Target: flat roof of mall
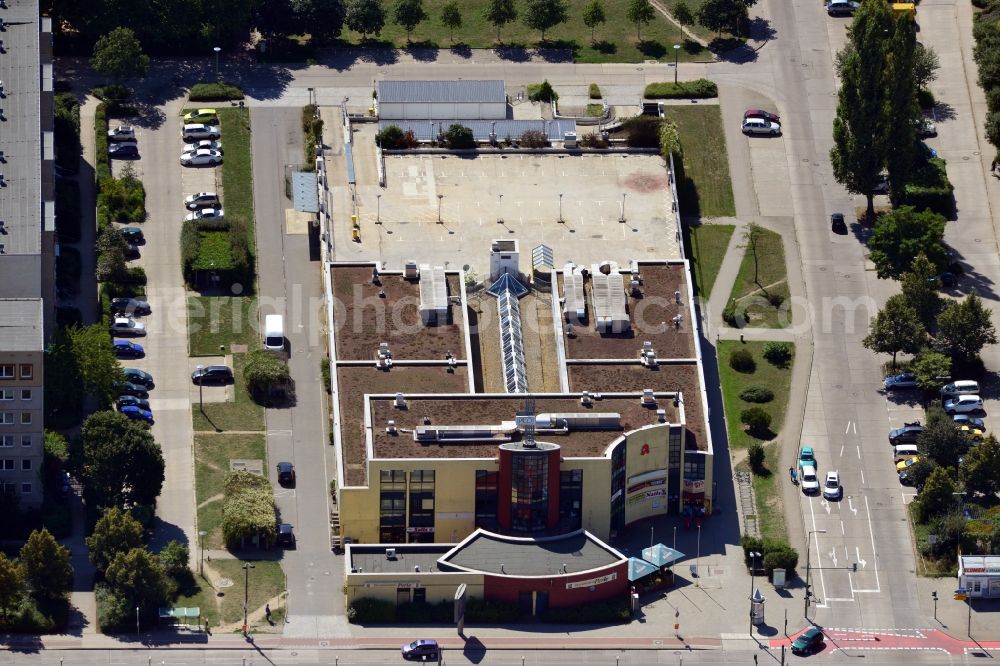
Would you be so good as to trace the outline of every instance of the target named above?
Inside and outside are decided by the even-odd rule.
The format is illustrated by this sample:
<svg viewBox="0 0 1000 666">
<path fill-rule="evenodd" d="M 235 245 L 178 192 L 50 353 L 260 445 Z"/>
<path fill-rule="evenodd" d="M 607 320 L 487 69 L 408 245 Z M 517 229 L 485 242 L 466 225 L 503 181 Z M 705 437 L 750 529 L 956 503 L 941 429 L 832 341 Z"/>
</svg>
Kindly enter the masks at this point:
<svg viewBox="0 0 1000 666">
<path fill-rule="evenodd" d="M 361 573 L 414 573 L 414 567 L 419 567 L 421 572 L 438 571 L 437 560 L 452 549 L 450 545 L 429 545 L 401 544 L 388 547 L 395 550 L 395 556 L 391 559 L 386 557 L 386 545 L 350 544 L 347 549 L 351 569 Z"/>
<path fill-rule="evenodd" d="M 625 560 L 624 556 L 585 531 L 579 531 L 560 536 L 534 539 L 509 537 L 477 530 L 441 560 L 443 565 L 448 564 L 470 571 L 497 575 L 520 576 L 553 576 L 571 574 L 602 568 Z"/>
</svg>

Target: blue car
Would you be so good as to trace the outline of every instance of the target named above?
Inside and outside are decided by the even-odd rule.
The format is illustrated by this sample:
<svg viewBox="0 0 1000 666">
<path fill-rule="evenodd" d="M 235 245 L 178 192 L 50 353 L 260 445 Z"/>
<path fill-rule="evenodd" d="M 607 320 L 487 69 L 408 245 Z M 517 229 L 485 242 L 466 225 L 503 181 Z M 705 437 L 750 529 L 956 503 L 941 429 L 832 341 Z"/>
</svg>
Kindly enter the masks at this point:
<svg viewBox="0 0 1000 666">
<path fill-rule="evenodd" d="M 148 399 L 149 396 L 146 387 L 126 381 L 115 388 L 120 396 L 132 396 L 143 399 Z"/>
<path fill-rule="evenodd" d="M 125 405 L 120 408 L 120 412 L 130 419 L 143 421 L 150 424 L 153 424 L 153 413 L 147 409 L 143 409 L 137 406 L 131 405 Z"/>
<path fill-rule="evenodd" d="M 113 349 L 114 353 L 117 358 L 141 358 L 145 356 L 144 348 L 140 344 L 125 340 L 113 340 Z"/>
<path fill-rule="evenodd" d="M 152 375 L 146 372 L 136 368 L 125 368 L 122 370 L 126 381 L 142 386 L 148 390 L 152 390 L 155 386 Z"/>
<path fill-rule="evenodd" d="M 120 410 L 126 406 L 134 406 L 148 411 L 150 407 L 148 400 L 131 395 L 119 395 L 116 399 L 117 408 Z"/>
</svg>

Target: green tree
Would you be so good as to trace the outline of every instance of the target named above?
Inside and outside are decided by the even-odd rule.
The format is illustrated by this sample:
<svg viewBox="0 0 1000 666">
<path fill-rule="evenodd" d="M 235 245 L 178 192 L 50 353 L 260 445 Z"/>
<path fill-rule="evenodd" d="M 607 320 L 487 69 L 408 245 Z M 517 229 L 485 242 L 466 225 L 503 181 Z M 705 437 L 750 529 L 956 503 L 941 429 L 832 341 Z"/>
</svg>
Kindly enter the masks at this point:
<svg viewBox="0 0 1000 666">
<path fill-rule="evenodd" d="M 407 33 L 407 42 L 410 42 L 412 30 L 420 23 L 427 19 L 427 15 L 423 7 L 422 0 L 397 0 L 394 10 L 394 22 L 398 25 L 403 26 Z"/>
<path fill-rule="evenodd" d="M 105 510 L 95 525 L 91 534 L 86 540 L 90 561 L 99 572 L 104 572 L 118 553 L 127 552 L 135 548 L 140 548 L 144 545 L 142 525 L 128 512 L 115 506 Z"/>
<path fill-rule="evenodd" d="M 72 341 L 67 329 L 58 329 L 45 351 L 44 362 L 44 404 L 46 412 L 46 423 L 62 423 L 79 412 L 84 392 L 77 362 L 73 352 Z M 73 425 L 74 421 L 67 425 Z"/>
<path fill-rule="evenodd" d="M 462 27 L 462 16 L 459 4 L 453 0 L 443 6 L 441 12 L 441 21 L 443 25 L 449 29 L 449 35 L 450 41 L 454 42 L 453 34 L 454 30 Z"/>
<path fill-rule="evenodd" d="M 149 57 L 143 53 L 142 47 L 134 32 L 129 28 L 117 27 L 96 41 L 91 62 L 92 68 L 99 73 L 118 81 L 134 77 L 141 77 L 145 75 L 149 66 Z"/>
<path fill-rule="evenodd" d="M 984 306 L 974 289 L 964 300 L 950 302 L 938 316 L 938 333 L 935 344 L 940 351 L 951 355 L 952 359 L 959 362 L 969 362 L 976 358 L 984 346 L 997 343 L 996 331 L 991 319 L 991 311 Z"/>
<path fill-rule="evenodd" d="M 955 506 L 955 485 L 948 472 L 945 468 L 937 467 L 928 476 L 916 500 L 921 522 L 925 522 L 931 517 L 945 514 Z"/>
<path fill-rule="evenodd" d="M 761 473 L 764 469 L 766 454 L 765 450 L 762 444 L 758 442 L 753 442 L 748 449 L 748 462 L 752 470 L 757 474 Z"/>
<path fill-rule="evenodd" d="M 73 580 L 73 569 L 70 563 L 70 551 L 57 543 L 55 539 L 46 528 L 34 530 L 19 552 L 19 560 L 24 570 L 25 580 L 33 598 L 41 602 L 49 602 L 64 598 L 69 591 Z"/>
<path fill-rule="evenodd" d="M 569 18 L 564 0 L 527 0 L 525 9 L 524 22 L 530 28 L 540 31 L 541 35 L 541 41 L 545 42 L 545 34 L 547 30 L 565 22 Z"/>
<path fill-rule="evenodd" d="M 651 22 L 655 17 L 655 10 L 649 0 L 630 0 L 628 5 L 626 14 L 629 21 L 635 25 L 637 30 L 637 39 L 641 41 L 641 27 Z"/>
<path fill-rule="evenodd" d="M 497 41 L 501 41 L 500 32 L 502 27 L 507 24 L 514 22 L 517 18 L 517 11 L 513 0 L 489 0 L 484 12 L 484 18 L 497 29 Z"/>
<path fill-rule="evenodd" d="M 733 0 L 706 0 L 701 6 L 697 13 L 698 23 L 707 29 L 717 32 L 720 38 L 724 29 L 731 28 L 742 18 L 746 11 L 744 7 Z"/>
<path fill-rule="evenodd" d="M 248 392 L 256 400 L 265 401 L 273 390 L 289 385 L 291 380 L 288 367 L 278 356 L 263 350 L 257 350 L 246 355 L 243 368 L 245 386 Z"/>
<path fill-rule="evenodd" d="M 127 265 L 127 257 L 128 243 L 121 232 L 112 226 L 106 226 L 98 235 L 95 245 L 97 253 L 97 261 L 95 271 L 95 276 L 98 281 L 107 282 L 121 282 L 128 272 Z M 103 187 L 118 187 L 119 180 L 102 179 Z"/>
<path fill-rule="evenodd" d="M 356 32 L 361 33 L 363 39 L 367 39 L 369 34 L 378 36 L 385 25 L 386 13 L 381 0 L 350 0 L 346 6 L 345 25 Z"/>
<path fill-rule="evenodd" d="M 15 607 L 22 597 L 25 591 L 25 582 L 23 569 L 19 563 L 8 558 L 4 553 L 0 552 L 0 610 L 2 610 L 4 620 L 8 619 L 8 611 Z"/>
<path fill-rule="evenodd" d="M 85 327 L 71 327 L 68 331 L 72 343 L 73 353 L 84 391 L 98 400 L 102 406 L 110 405 L 117 394 L 116 388 L 123 378 L 121 366 L 112 349 L 112 338 L 107 328 L 98 324 Z"/>
<path fill-rule="evenodd" d="M 160 562 L 168 576 L 172 578 L 177 579 L 186 574 L 189 570 L 190 552 L 188 546 L 175 540 L 172 540 L 163 547 L 158 556 Z"/>
<path fill-rule="evenodd" d="M 908 271 L 917 255 L 922 254 L 940 271 L 947 265 L 947 255 L 943 240 L 945 225 L 944 217 L 927 209 L 918 213 L 912 206 L 903 206 L 878 218 L 868 243 L 871 261 L 875 264 L 878 277 L 884 279 L 898 279 L 904 272 Z"/>
<path fill-rule="evenodd" d="M 291 0 L 291 12 L 297 28 L 300 33 L 309 33 L 314 42 L 331 43 L 341 35 L 346 15 L 346 9 L 343 0 Z M 260 22 L 258 26 L 269 26 L 270 22 Z M 282 16 L 281 21 L 286 20 Z"/>
<path fill-rule="evenodd" d="M 926 89 L 929 84 L 937 79 L 937 72 L 940 67 L 939 57 L 934 49 L 919 42 L 915 45 L 913 60 L 913 69 L 912 74 L 915 85 L 920 89 Z"/>
<path fill-rule="evenodd" d="M 885 1 L 864 2 L 855 14 L 849 33 L 849 42 L 839 59 L 841 80 L 837 110 L 833 126 L 834 145 L 830 155 L 835 179 L 850 191 L 867 196 L 867 217 L 872 222 L 875 216 L 873 194 L 886 158 L 884 115 L 886 96 L 884 83 L 887 69 L 885 41 L 892 24 L 891 10 Z"/>
<path fill-rule="evenodd" d="M 885 155 L 890 191 L 897 200 L 911 179 L 917 140 L 916 127 L 921 114 L 916 95 L 917 87 L 914 74 L 916 41 L 913 21 L 904 15 L 893 20 L 893 29 L 887 45 L 886 62 L 886 98 L 883 110 L 886 151 Z"/>
<path fill-rule="evenodd" d="M 924 326 L 928 328 L 933 324 L 942 306 L 942 300 L 938 291 L 940 284 L 937 274 L 937 267 L 921 252 L 911 262 L 908 270 L 901 275 L 900 280 L 904 299 L 917 313 Z"/>
<path fill-rule="evenodd" d="M 1000 491 L 1000 443 L 993 435 L 989 435 L 983 442 L 973 447 L 965 456 L 959 468 L 959 478 L 967 492 L 974 494 L 978 493 L 987 496 L 993 496 Z"/>
<path fill-rule="evenodd" d="M 741 423 L 747 427 L 747 432 L 758 437 L 766 437 L 770 434 L 770 426 L 772 421 L 772 417 L 767 411 L 760 407 L 753 406 L 745 409 L 741 412 L 740 417 Z"/>
<path fill-rule="evenodd" d="M 948 356 L 925 348 L 918 355 L 910 368 L 920 389 L 926 391 L 936 391 L 942 386 L 943 382 L 942 378 L 949 377 L 951 372 L 951 360 Z"/>
<path fill-rule="evenodd" d="M 102 411 L 90 415 L 83 423 L 80 436 L 82 445 L 78 451 L 80 477 L 84 484 L 84 496 L 91 507 L 104 507 L 135 505 L 152 506 L 160 493 L 164 478 L 164 461 L 162 453 L 145 424 L 130 420 L 118 412 Z"/>
<path fill-rule="evenodd" d="M 473 133 L 471 129 L 460 124 L 452 124 L 444 133 L 444 141 L 447 146 L 452 149 L 470 149 L 475 147 L 475 142 Z"/>
<path fill-rule="evenodd" d="M 659 132 L 659 136 L 661 155 L 669 162 L 670 154 L 679 158 L 683 156 L 683 151 L 679 132 L 676 123 L 666 119 L 661 121 Z"/>
<path fill-rule="evenodd" d="M 908 467 L 906 471 L 909 483 L 918 490 L 922 488 L 932 471 L 938 468 L 937 464 L 932 458 L 924 457 Z"/>
<path fill-rule="evenodd" d="M 692 11 L 684 1 L 685 0 L 679 0 L 674 6 L 672 12 L 675 19 L 683 26 L 689 26 L 694 25 L 696 19 Z"/>
<path fill-rule="evenodd" d="M 69 454 L 69 444 L 66 438 L 62 434 L 47 429 L 44 433 L 43 447 L 45 455 L 64 464 L 68 460 Z"/>
<path fill-rule="evenodd" d="M 604 6 L 602 0 L 592 0 L 585 8 L 583 14 L 583 21 L 586 26 L 592 30 L 592 42 L 596 41 L 595 33 L 597 25 L 603 25 L 606 21 L 606 16 Z"/>
<path fill-rule="evenodd" d="M 897 354 L 901 352 L 915 354 L 922 348 L 927 336 L 916 312 L 906 302 L 902 295 L 898 294 L 888 299 L 884 308 L 879 311 L 871 323 L 869 333 L 863 340 L 863 346 L 876 353 L 892 354 L 892 366 L 895 367 Z"/>
<path fill-rule="evenodd" d="M 950 418 L 939 408 L 936 407 L 927 411 L 927 421 L 922 432 L 918 435 L 917 442 L 918 450 L 926 456 L 942 467 L 955 467 L 958 463 L 958 458 L 968 450 L 970 443 L 969 438 L 962 433 L 954 421 Z"/>
<path fill-rule="evenodd" d="M 988 113 L 985 125 L 986 136 L 989 142 L 996 147 L 1000 147 L 1000 110 Z"/>
<path fill-rule="evenodd" d="M 756 222 L 750 222 L 747 225 L 743 234 L 744 246 L 747 252 L 753 259 L 754 274 L 753 281 L 761 290 L 765 295 L 768 295 L 765 285 L 762 285 L 759 280 L 759 255 L 758 251 L 761 237 L 763 230 Z"/>
<path fill-rule="evenodd" d="M 156 556 L 143 548 L 134 548 L 128 551 L 118 553 L 107 568 L 105 577 L 108 584 L 116 595 L 128 600 L 130 607 L 139 607 L 148 610 L 158 608 L 166 602 L 170 585 L 164 569 Z"/>
</svg>

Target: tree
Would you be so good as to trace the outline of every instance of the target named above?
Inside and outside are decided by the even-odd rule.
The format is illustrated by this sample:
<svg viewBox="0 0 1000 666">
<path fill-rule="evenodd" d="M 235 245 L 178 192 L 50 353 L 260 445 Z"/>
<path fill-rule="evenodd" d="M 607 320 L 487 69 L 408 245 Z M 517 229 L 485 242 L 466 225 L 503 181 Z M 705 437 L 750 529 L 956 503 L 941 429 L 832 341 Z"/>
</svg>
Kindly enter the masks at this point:
<svg viewBox="0 0 1000 666">
<path fill-rule="evenodd" d="M 946 469 L 937 466 L 930 474 L 926 480 L 916 500 L 920 517 L 920 522 L 924 522 L 931 517 L 947 513 L 955 504 L 955 485 Z"/>
<path fill-rule="evenodd" d="M 917 42 L 914 50 L 912 75 L 915 85 L 920 89 L 926 89 L 929 84 L 937 78 L 937 71 L 940 66 L 939 57 L 933 48 Z"/>
<path fill-rule="evenodd" d="M 484 12 L 484 16 L 488 22 L 496 28 L 497 32 L 497 41 L 500 42 L 500 31 L 503 26 L 516 20 L 517 18 L 517 11 L 513 0 L 489 0 Z"/>
<path fill-rule="evenodd" d="M 767 296 L 766 287 L 759 282 L 759 262 L 758 247 L 763 229 L 756 222 L 751 222 L 747 224 L 743 237 L 746 249 L 753 259 L 754 274 L 753 281 L 761 290 Z"/>
<path fill-rule="evenodd" d="M 720 38 L 724 29 L 732 27 L 745 13 L 745 8 L 732 0 L 707 0 L 701 6 L 697 13 L 698 23 L 707 29 L 717 32 Z"/>
<path fill-rule="evenodd" d="M 926 333 L 915 311 L 905 301 L 901 295 L 897 294 L 888 299 L 884 308 L 879 311 L 871 323 L 869 333 L 863 340 L 863 346 L 876 353 L 892 354 L 892 366 L 895 367 L 897 354 L 901 352 L 915 354 L 921 349 L 926 339 Z"/>
<path fill-rule="evenodd" d="M 273 390 L 288 386 L 291 380 L 288 367 L 279 357 L 264 350 L 256 350 L 246 355 L 243 370 L 244 380 L 247 391 L 254 399 L 262 402 L 266 400 Z"/>
<path fill-rule="evenodd" d="M 73 578 L 73 569 L 70 563 L 70 553 L 68 549 L 58 544 L 46 528 L 40 530 L 34 530 L 19 552 L 19 560 L 24 569 L 25 579 L 33 598 L 41 602 L 50 602 L 63 598 L 69 591 Z"/>
<path fill-rule="evenodd" d="M 25 591 L 24 571 L 19 563 L 8 558 L 4 553 L 0 552 L 0 610 L 2 610 L 4 621 L 8 616 L 8 612 L 19 602 Z"/>
<path fill-rule="evenodd" d="M 1000 491 L 1000 443 L 993 435 L 989 435 L 984 441 L 973 447 L 965 456 L 959 468 L 959 478 L 965 487 L 966 491 L 973 494 L 979 493 L 988 496 L 993 496 Z"/>
<path fill-rule="evenodd" d="M 427 15 L 422 4 L 422 0 L 397 0 L 394 10 L 394 22 L 399 25 L 405 28 L 407 33 L 407 42 L 410 42 L 412 30 L 420 23 L 427 19 Z"/>
<path fill-rule="evenodd" d="M 886 156 L 885 130 L 884 125 L 886 58 L 884 42 L 892 24 L 891 10 L 886 2 L 865 2 L 856 12 L 849 33 L 849 41 L 838 61 L 841 78 L 837 110 L 833 126 L 834 145 L 830 155 L 835 179 L 850 191 L 867 196 L 867 216 L 869 221 L 874 221 L 873 191 L 876 187 Z"/>
<path fill-rule="evenodd" d="M 636 26 L 637 32 L 637 39 L 641 41 L 641 27 L 651 22 L 655 17 L 655 10 L 648 0 L 630 0 L 627 10 L 627 19 Z"/>
<path fill-rule="evenodd" d="M 441 21 L 443 25 L 449 29 L 449 38 L 453 43 L 453 33 L 455 29 L 461 28 L 462 24 L 462 16 L 459 4 L 453 0 L 443 6 L 441 12 Z"/>
<path fill-rule="evenodd" d="M 189 570 L 190 552 L 188 546 L 175 540 L 172 540 L 163 547 L 158 556 L 159 560 L 167 575 L 172 578 L 177 579 L 186 574 Z"/>
<path fill-rule="evenodd" d="M 969 438 L 961 432 L 955 422 L 938 407 L 927 411 L 927 421 L 917 440 L 918 450 L 926 456 L 942 467 L 952 467 L 957 466 L 959 457 L 963 455 L 969 448 L 970 442 Z"/>
<path fill-rule="evenodd" d="M 665 119 L 661 121 L 659 132 L 659 138 L 661 154 L 668 163 L 670 156 L 673 155 L 679 158 L 683 156 L 683 151 L 679 131 L 675 122 Z"/>
<path fill-rule="evenodd" d="M 696 19 L 690 8 L 688 6 L 683 0 L 680 0 L 674 5 L 672 13 L 677 22 L 684 26 L 690 26 L 694 24 Z"/>
<path fill-rule="evenodd" d="M 911 177 L 914 167 L 914 157 L 917 140 L 916 128 L 921 115 L 916 95 L 917 89 L 914 76 L 914 63 L 916 39 L 912 21 L 906 15 L 893 20 L 893 29 L 887 45 L 886 62 L 886 98 L 883 110 L 886 151 L 885 155 L 890 191 L 895 201 L 899 199 Z"/>
<path fill-rule="evenodd" d="M 747 428 L 748 433 L 762 437 L 765 437 L 770 434 L 770 427 L 772 420 L 771 415 L 763 408 L 754 406 L 743 410 L 740 415 L 740 420 Z"/>
<path fill-rule="evenodd" d="M 143 53 L 142 47 L 134 32 L 130 28 L 116 27 L 107 34 L 98 39 L 94 48 L 91 64 L 94 70 L 119 82 L 132 77 L 141 77 L 145 75 L 149 66 L 149 57 Z"/>
<path fill-rule="evenodd" d="M 583 21 L 586 26 L 592 30 L 592 42 L 596 41 L 595 33 L 597 25 L 601 25 L 606 22 L 606 18 L 604 6 L 601 0 L 593 0 L 585 8 L 583 14 Z"/>
<path fill-rule="evenodd" d="M 565 22 L 569 18 L 564 0 L 527 0 L 524 19 L 526 26 L 541 31 L 541 41 L 545 42 L 545 33 L 549 29 Z"/>
<path fill-rule="evenodd" d="M 935 391 L 941 388 L 943 382 L 942 378 L 949 377 L 951 370 L 951 359 L 945 355 L 925 348 L 919 353 L 910 369 L 914 376 L 919 388 L 925 391 Z"/>
<path fill-rule="evenodd" d="M 355 31 L 361 33 L 363 40 L 370 34 L 378 36 L 385 24 L 385 10 L 380 0 L 349 0 L 346 9 L 344 25 Z"/>
<path fill-rule="evenodd" d="M 86 540 L 90 561 L 99 572 L 104 572 L 118 553 L 126 552 L 134 548 L 140 548 L 144 545 L 142 525 L 128 512 L 115 506 L 105 510 L 95 525 L 91 534 Z"/>
<path fill-rule="evenodd" d="M 475 142 L 473 133 L 471 129 L 459 124 L 452 124 L 444 133 L 444 141 L 448 148 L 455 149 L 468 149 L 475 148 Z"/>
<path fill-rule="evenodd" d="M 164 569 L 156 556 L 143 548 L 134 548 L 126 552 L 118 553 L 109 565 L 105 577 L 108 584 L 116 595 L 129 601 L 129 607 L 139 607 L 148 610 L 162 606 L 167 598 L 169 583 Z"/>
<path fill-rule="evenodd" d="M 908 467 L 906 471 L 908 482 L 919 491 L 923 486 L 933 470 L 938 468 L 938 464 L 929 458 L 925 457 L 919 460 Z"/>
<path fill-rule="evenodd" d="M 908 270 L 900 276 L 903 298 L 916 312 L 926 328 L 932 326 L 942 306 L 942 301 L 938 291 L 940 284 L 937 274 L 937 267 L 921 252 L 911 262 Z"/>
<path fill-rule="evenodd" d="M 974 290 L 965 299 L 949 303 L 938 317 L 938 333 L 935 343 L 938 349 L 945 353 L 950 354 L 953 360 L 960 362 L 968 362 L 975 359 L 984 346 L 998 343 L 996 331 L 991 319 L 991 312 L 984 305 Z"/>
<path fill-rule="evenodd" d="M 108 282 L 114 282 L 121 281 L 127 274 L 127 257 L 128 243 L 121 232 L 112 226 L 107 226 L 99 233 L 95 243 L 95 247 L 97 254 L 97 264 L 95 270 L 95 276 L 99 281 Z M 110 183 L 117 183 L 121 181 L 109 181 L 103 178 L 102 187 L 119 187 Z M 101 194 L 107 194 L 103 189 Z"/>
<path fill-rule="evenodd" d="M 85 327 L 74 326 L 66 330 L 69 335 L 75 360 L 84 391 L 98 400 L 102 406 L 110 405 L 117 394 L 116 388 L 121 382 L 123 378 L 121 366 L 112 349 L 112 338 L 107 328 L 98 324 Z"/>
<path fill-rule="evenodd" d="M 752 470 L 756 473 L 763 471 L 766 457 L 766 453 L 762 444 L 758 442 L 753 442 L 748 449 L 748 462 Z"/>
<path fill-rule="evenodd" d="M 103 411 L 92 414 L 84 421 L 80 436 L 82 444 L 77 454 L 79 474 L 84 484 L 84 496 L 89 506 L 102 507 L 133 505 L 152 506 L 160 493 L 164 478 L 164 461 L 161 450 L 144 424 L 130 420 L 119 412 Z"/>
<path fill-rule="evenodd" d="M 909 270 L 915 258 L 922 253 L 939 271 L 946 267 L 948 262 L 946 249 L 943 243 L 945 224 L 944 217 L 927 209 L 918 213 L 912 206 L 903 206 L 878 218 L 868 243 L 871 261 L 875 264 L 878 277 L 882 279 L 897 279 L 905 272 Z"/>
<path fill-rule="evenodd" d="M 995 111 L 988 113 L 985 124 L 985 128 L 987 139 L 993 146 L 1000 147 L 1000 111 Z"/>
<path fill-rule="evenodd" d="M 346 16 L 346 9 L 343 0 L 291 0 L 291 8 L 299 33 L 309 33 L 314 41 L 329 43 L 338 38 L 341 34 Z M 258 25 L 268 26 L 268 22 L 263 22 Z"/>
</svg>

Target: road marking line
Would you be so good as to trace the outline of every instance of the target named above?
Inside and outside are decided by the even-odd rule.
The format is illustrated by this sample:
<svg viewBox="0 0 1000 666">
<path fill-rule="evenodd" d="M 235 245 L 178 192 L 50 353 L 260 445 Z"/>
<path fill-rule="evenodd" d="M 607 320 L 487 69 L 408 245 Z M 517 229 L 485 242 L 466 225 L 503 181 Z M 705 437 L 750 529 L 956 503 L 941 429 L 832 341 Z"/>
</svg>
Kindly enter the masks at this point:
<svg viewBox="0 0 1000 666">
<path fill-rule="evenodd" d="M 843 444 L 840 451 L 840 455 L 842 458 L 845 448 L 845 447 Z"/>
<path fill-rule="evenodd" d="M 859 444 L 856 448 L 857 452 L 857 456 L 860 461 L 861 458 L 861 453 Z"/>
<path fill-rule="evenodd" d="M 817 557 L 820 557 L 818 538 L 817 528 L 813 506 L 812 498 L 809 498 L 810 513 L 812 517 L 814 531 L 813 532 L 813 537 L 815 540 L 817 553 Z M 825 580 L 823 574 L 823 570 L 819 569 L 821 585 L 823 592 L 823 598 L 827 598 L 827 591 L 825 587 Z M 824 605 L 817 605 L 817 607 L 827 607 Z"/>
</svg>

